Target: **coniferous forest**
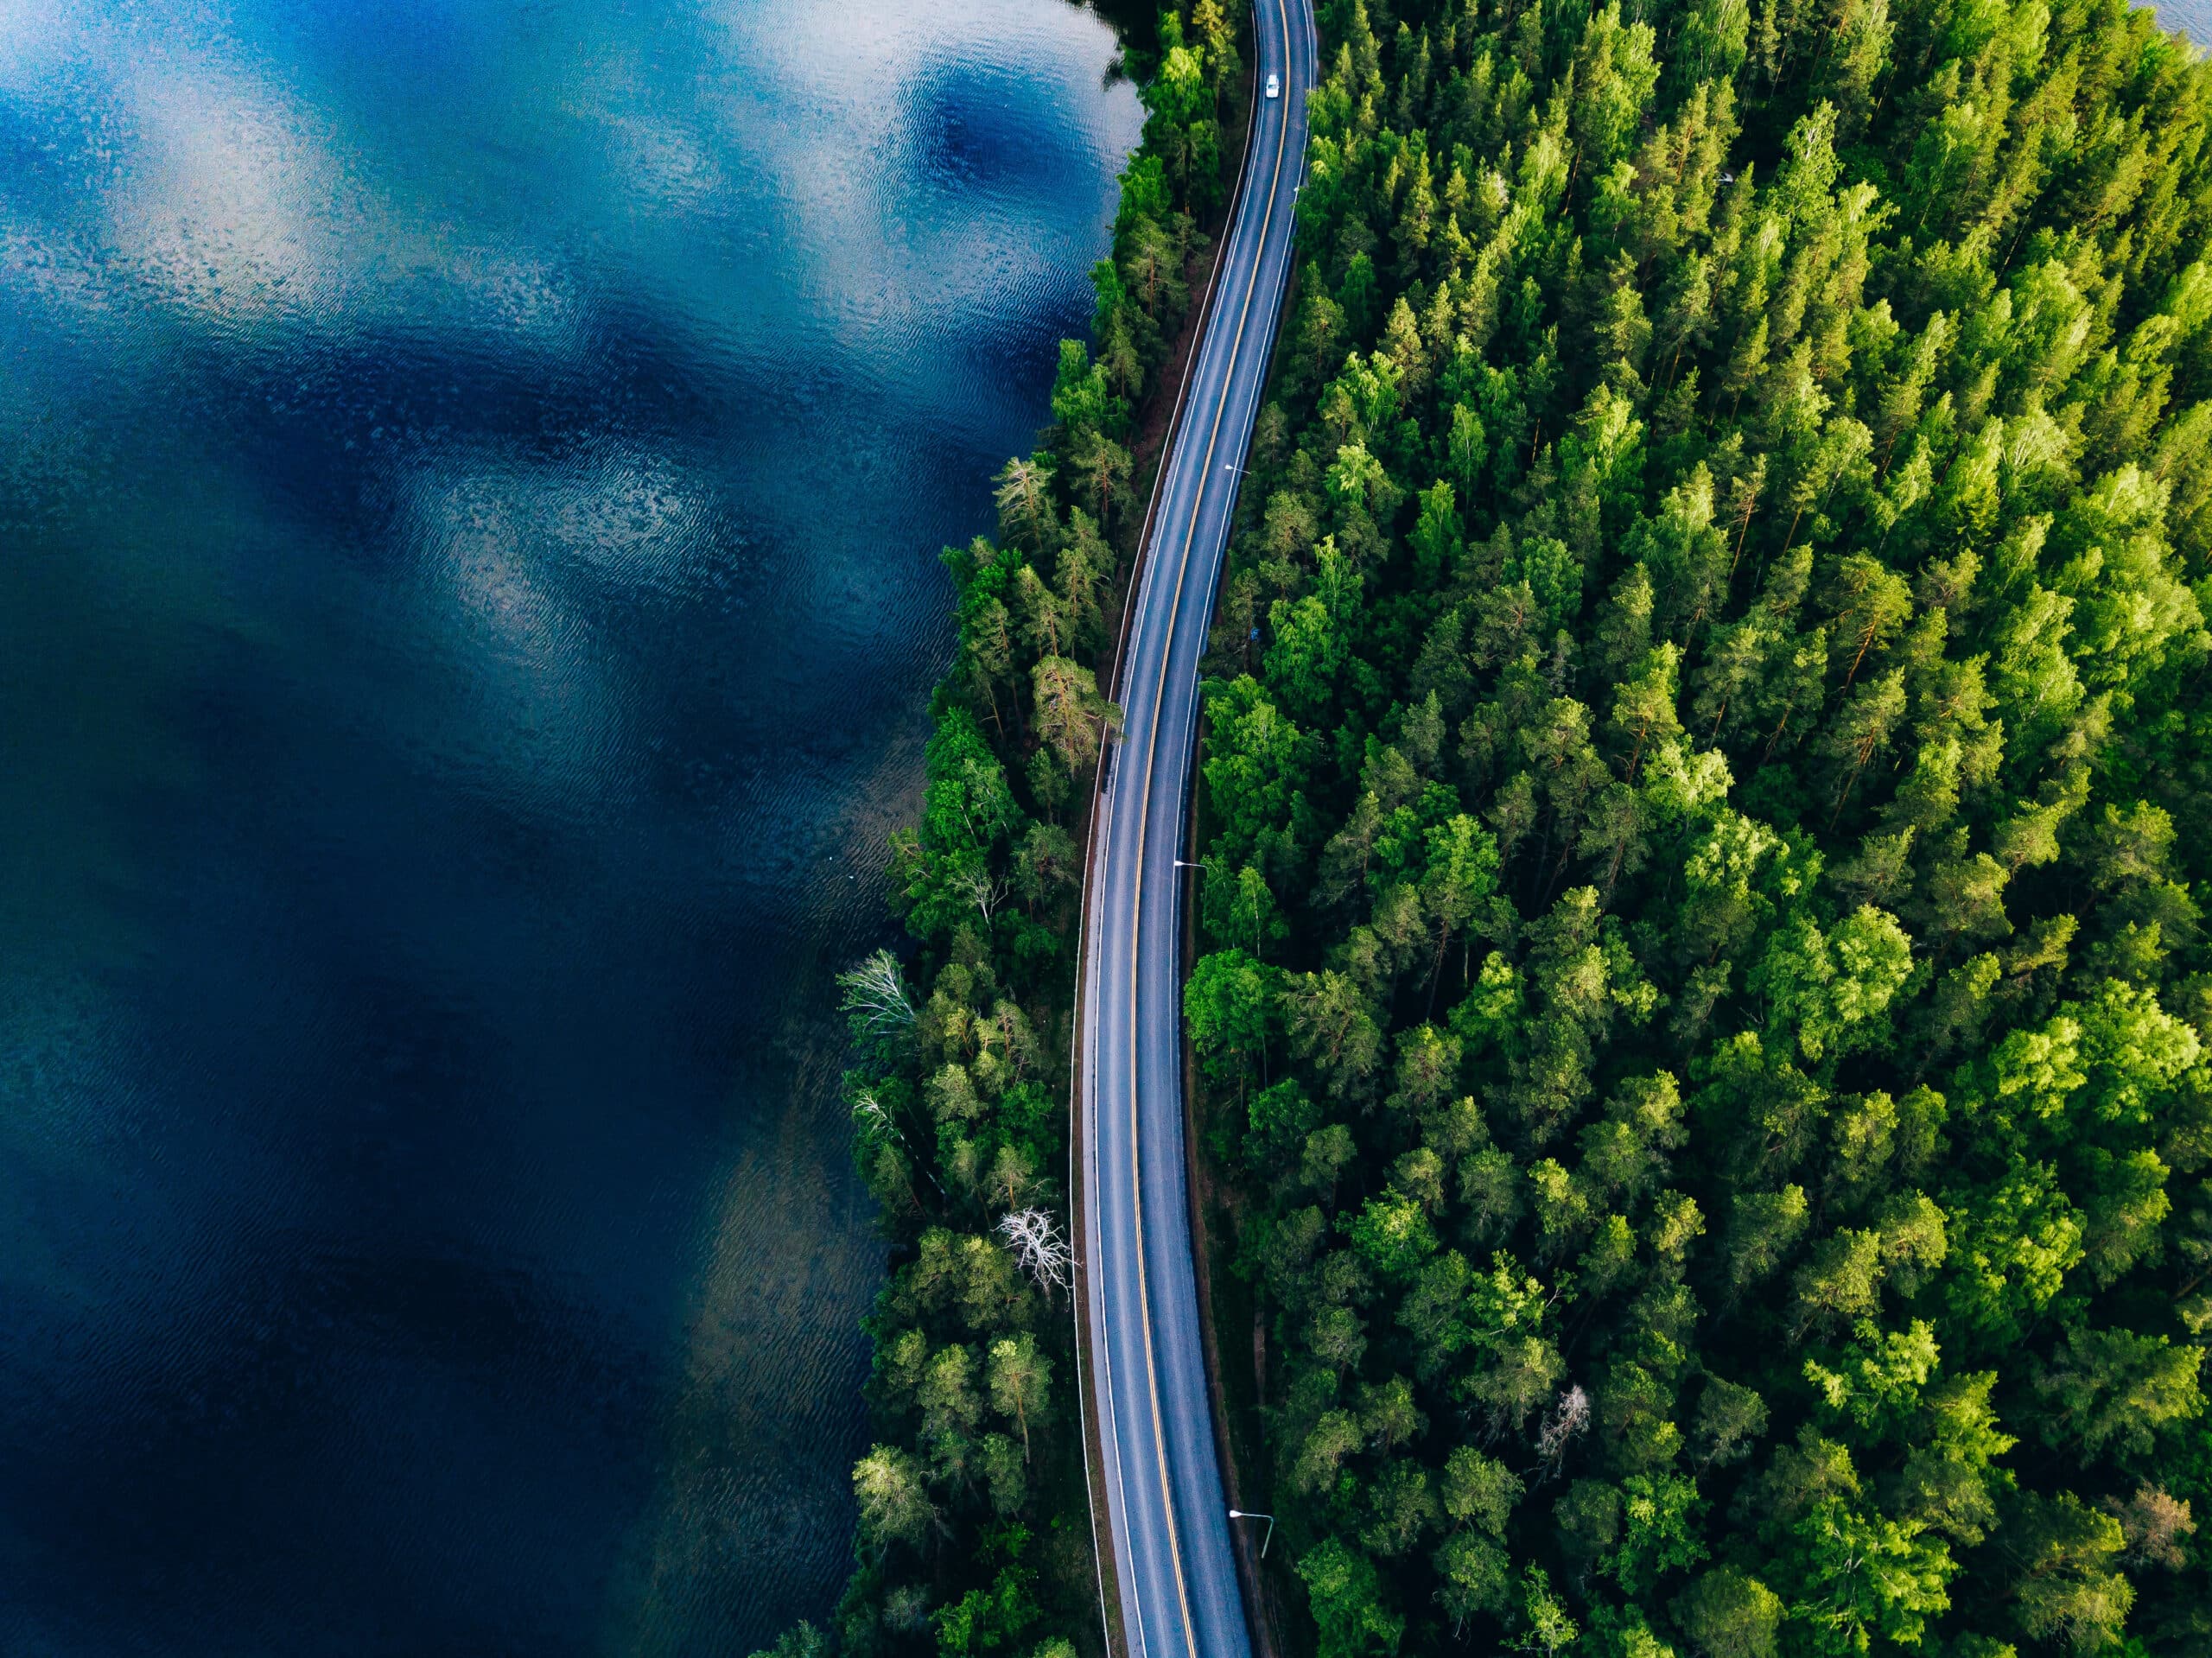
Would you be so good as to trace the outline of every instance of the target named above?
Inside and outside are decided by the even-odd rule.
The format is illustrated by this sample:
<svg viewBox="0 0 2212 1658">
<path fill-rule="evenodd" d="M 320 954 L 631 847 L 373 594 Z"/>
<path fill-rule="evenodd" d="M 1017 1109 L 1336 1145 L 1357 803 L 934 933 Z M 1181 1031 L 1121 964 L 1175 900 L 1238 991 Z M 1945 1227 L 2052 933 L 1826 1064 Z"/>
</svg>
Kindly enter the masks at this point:
<svg viewBox="0 0 2212 1658">
<path fill-rule="evenodd" d="M 2212 1653 L 2212 1453 L 2201 1368 L 2212 1328 L 2212 970 L 2198 890 L 2212 868 L 2212 715 L 2204 708 L 2212 583 L 2212 73 L 2144 11 L 2100 0 L 1327 1 L 1298 292 L 1256 440 L 1213 645 L 1201 813 L 1203 943 L 1185 1003 L 1240 1219 L 1235 1248 L 1265 1320 L 1267 1471 L 1308 1640 L 1323 1657 L 1452 1651 L 1683 1655 Z"/>
<path fill-rule="evenodd" d="M 1258 1307 L 1266 1466 L 1244 1471 L 1276 1515 L 1290 1655 L 1526 1651 L 1620 1658 L 2212 1653 L 2212 1454 L 2201 1367 L 2212 1323 L 2212 965 L 2197 890 L 2212 853 L 2212 74 L 2143 10 L 2046 0 L 1327 0 L 1298 278 L 1252 455 L 1208 668 L 1198 952 L 1185 1006 L 1234 1264 Z M 1064 346 L 1051 429 L 999 477 L 999 536 L 953 552 L 960 650 L 936 701 L 925 805 L 895 867 L 912 950 L 847 975 L 856 1147 L 896 1254 L 873 1328 L 877 1444 L 855 1471 L 860 1563 L 831 1637 L 801 1629 L 784 1653 L 1063 1655 L 1097 1628 L 1065 1274 L 1069 1019 L 1085 802 L 1115 713 L 1100 691 L 1143 502 L 1139 433 L 1230 180 L 1242 16 L 1199 0 L 1133 58 L 1150 115 L 1098 283 L 1094 347 Z"/>
</svg>

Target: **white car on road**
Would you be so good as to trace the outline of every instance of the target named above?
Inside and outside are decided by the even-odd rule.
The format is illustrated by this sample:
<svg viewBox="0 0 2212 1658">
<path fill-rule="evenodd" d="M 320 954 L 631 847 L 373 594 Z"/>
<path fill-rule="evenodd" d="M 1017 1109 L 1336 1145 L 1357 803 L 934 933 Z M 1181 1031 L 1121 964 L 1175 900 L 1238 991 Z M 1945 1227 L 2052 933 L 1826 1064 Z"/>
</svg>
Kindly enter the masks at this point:
<svg viewBox="0 0 2212 1658">
<path fill-rule="evenodd" d="M 1278 98 L 1280 93 L 1280 83 L 1277 75 L 1270 73 L 1267 78 L 1265 86 L 1265 96 L 1271 99 Z"/>
</svg>

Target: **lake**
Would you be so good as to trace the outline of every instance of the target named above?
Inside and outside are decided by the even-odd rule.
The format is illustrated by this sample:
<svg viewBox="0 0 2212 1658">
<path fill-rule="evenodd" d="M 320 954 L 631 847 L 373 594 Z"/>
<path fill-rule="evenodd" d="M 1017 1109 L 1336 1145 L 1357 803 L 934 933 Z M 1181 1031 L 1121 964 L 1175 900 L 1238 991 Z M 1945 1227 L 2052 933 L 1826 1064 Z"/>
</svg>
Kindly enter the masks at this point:
<svg viewBox="0 0 2212 1658">
<path fill-rule="evenodd" d="M 2180 33 L 2201 48 L 2212 37 L 2212 0 L 2162 0 L 2155 8 L 2162 25 L 2171 31 Z"/>
<path fill-rule="evenodd" d="M 952 643 L 938 548 L 988 527 L 991 473 L 1045 421 L 1056 340 L 1082 331 L 1139 109 L 1100 16 L 1058 0 L 399 0 L 372 7 L 321 0 L 0 3 L 0 1649 L 12 1655 L 741 1653 L 833 1601 L 850 1560 L 849 1463 L 865 1445 L 863 1315 L 884 1266 L 846 1149 L 829 975 L 885 937 L 884 839 L 915 801 L 928 692 Z"/>
</svg>

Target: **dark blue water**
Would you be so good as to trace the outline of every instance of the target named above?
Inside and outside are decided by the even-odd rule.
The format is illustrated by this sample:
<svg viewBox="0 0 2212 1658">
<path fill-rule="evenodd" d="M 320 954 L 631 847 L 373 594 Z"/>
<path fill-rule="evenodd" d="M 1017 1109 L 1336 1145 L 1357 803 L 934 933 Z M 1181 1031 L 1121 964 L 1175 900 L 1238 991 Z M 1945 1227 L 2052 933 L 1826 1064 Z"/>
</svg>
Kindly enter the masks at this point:
<svg viewBox="0 0 2212 1658">
<path fill-rule="evenodd" d="M 882 1267 L 846 1156 L 824 977 L 877 940 L 884 837 L 912 804 L 926 690 L 950 645 L 937 548 L 982 527 L 993 468 L 1043 420 L 1055 340 L 1083 327 L 1119 166 L 1141 120 L 1100 20 L 1059 0 L 396 0 L 15 1 L 0 4 L 0 1650 L 13 1655 L 736 1653 L 832 1598 L 848 1563 L 862 1313 Z"/>
</svg>

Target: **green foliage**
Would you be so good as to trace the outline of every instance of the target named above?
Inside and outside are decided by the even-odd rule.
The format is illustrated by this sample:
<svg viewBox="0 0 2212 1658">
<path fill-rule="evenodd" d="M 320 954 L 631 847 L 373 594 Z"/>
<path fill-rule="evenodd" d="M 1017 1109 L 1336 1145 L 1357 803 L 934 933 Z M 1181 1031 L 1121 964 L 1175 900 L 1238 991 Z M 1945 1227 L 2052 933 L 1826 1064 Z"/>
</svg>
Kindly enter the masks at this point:
<svg viewBox="0 0 2212 1658">
<path fill-rule="evenodd" d="M 1289 1548 L 1323 1651 L 2018 1655 L 2206 1650 L 2212 1579 L 2194 1534 L 2212 1487 L 2203 1356 L 2212 1336 L 2212 975 L 2199 894 L 2212 874 L 2212 69 L 2115 2 L 1327 0 L 1294 297 L 1243 492 L 1205 692 L 1201 952 L 1186 1010 L 1209 1089 L 1242 1102 L 1237 1248 L 1268 1329 L 1266 1411 Z"/>
<path fill-rule="evenodd" d="M 1268 1031 L 1274 1016 L 1273 973 L 1235 945 L 1200 959 L 1185 991 L 1185 1020 L 1191 1038 L 1208 1075 L 1217 1082 L 1230 1083 L 1264 1065 Z"/>
<path fill-rule="evenodd" d="M 1315 1625 L 1319 1658 L 1360 1658 L 1396 1652 L 1403 1622 L 1387 1612 L 1378 1602 L 1376 1569 L 1367 1560 L 1332 1538 L 1299 1561 L 1298 1572 L 1304 1583 Z"/>
<path fill-rule="evenodd" d="M 1757 1579 L 1732 1566 L 1721 1566 L 1698 1578 L 1672 1608 L 1680 1628 L 1694 1649 L 1710 1658 L 1774 1658 L 1784 1609 L 1780 1598 Z"/>
<path fill-rule="evenodd" d="M 891 1275 L 869 1323 L 875 1359 L 868 1392 L 877 1442 L 854 1470 L 857 1566 L 835 1621 L 835 1648 L 849 1655 L 1071 1658 L 1097 1623 L 1084 1477 L 1068 1379 L 1074 1375 L 1064 1263 L 1039 1256 L 1065 1248 L 1068 1052 L 1085 805 L 1103 747 L 1117 738 L 1120 714 L 1099 691 L 1116 589 L 1126 576 L 1141 506 L 1129 435 L 1190 302 L 1189 260 L 1202 243 L 1194 217 L 1222 200 L 1217 107 L 1236 63 L 1236 27 L 1216 0 L 1195 0 L 1188 24 L 1170 14 L 1157 63 L 1130 60 L 1148 111 L 1145 141 L 1125 170 L 1110 257 L 1097 265 L 1092 341 L 1061 343 L 1049 426 L 1034 454 L 1009 460 L 993 482 L 997 534 L 944 552 L 959 636 L 951 669 L 937 689 L 918 822 L 892 837 L 893 900 L 915 946 L 906 959 L 880 950 L 838 980 L 855 1045 L 845 1089 L 853 1111 L 854 1151 L 893 1250 Z M 1275 1019 L 1272 967 L 1256 959 L 1283 936 L 1262 871 L 1229 886 L 1231 918 L 1253 956 L 1219 962 L 1193 992 L 1192 1026 L 1224 1081 L 1262 1060 Z M 830 1637 L 801 1625 L 770 1658 L 827 1658 Z"/>
<path fill-rule="evenodd" d="M 772 1647 L 756 1651 L 751 1658 L 830 1658 L 831 1649 L 828 1636 L 808 1622 L 803 1621 L 784 1633 Z"/>
</svg>

